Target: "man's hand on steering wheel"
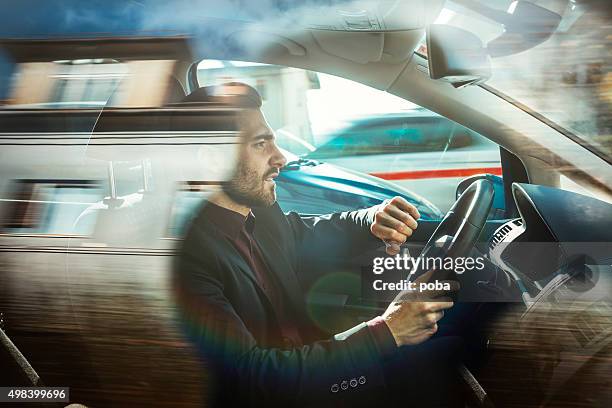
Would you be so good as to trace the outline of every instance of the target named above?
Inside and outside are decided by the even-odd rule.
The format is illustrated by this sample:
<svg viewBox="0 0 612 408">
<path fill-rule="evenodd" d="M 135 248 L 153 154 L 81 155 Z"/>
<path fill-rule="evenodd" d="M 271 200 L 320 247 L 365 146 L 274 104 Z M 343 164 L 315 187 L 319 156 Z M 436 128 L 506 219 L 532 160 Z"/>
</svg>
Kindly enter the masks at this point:
<svg viewBox="0 0 612 408">
<path fill-rule="evenodd" d="M 466 256 L 474 245 L 486 221 L 492 202 L 494 193 L 492 184 L 486 180 L 477 180 L 466 189 L 438 226 L 423 249 L 421 256 L 429 255 L 437 246 L 436 256 L 451 257 Z M 417 344 L 426 340 L 438 330 L 437 323 L 443 316 L 443 311 L 453 306 L 453 302 L 448 297 L 444 300 L 440 298 L 458 290 L 458 282 L 443 278 L 443 282 L 449 282 L 451 290 L 444 293 L 416 293 L 408 291 L 401 292 L 389 306 L 382 317 L 389 328 L 397 344 L 404 345 Z M 380 205 L 371 228 L 373 234 L 384 241 L 387 247 L 386 252 L 392 256 L 398 254 L 401 246 L 417 227 L 418 210 L 401 197 L 397 197 Z M 416 283 L 432 281 L 437 271 L 433 269 L 428 271 L 424 270 L 412 275 Z"/>
<path fill-rule="evenodd" d="M 444 310 L 452 307 L 455 303 L 447 296 L 459 289 L 459 284 L 454 281 L 444 281 L 449 283 L 450 290 L 406 291 L 401 292 L 392 303 L 391 302 L 382 316 L 398 346 L 405 345 L 416 345 L 430 338 L 438 329 L 437 323 L 444 315 Z M 428 282 L 432 277 L 433 269 L 417 279 L 415 283 Z"/>
<path fill-rule="evenodd" d="M 387 254 L 394 256 L 399 253 L 401 245 L 411 236 L 418 225 L 416 220 L 420 217 L 417 208 L 400 196 L 397 196 L 392 199 L 387 200 L 380 205 L 375 215 L 375 219 L 370 229 L 373 235 L 385 242 Z"/>
</svg>

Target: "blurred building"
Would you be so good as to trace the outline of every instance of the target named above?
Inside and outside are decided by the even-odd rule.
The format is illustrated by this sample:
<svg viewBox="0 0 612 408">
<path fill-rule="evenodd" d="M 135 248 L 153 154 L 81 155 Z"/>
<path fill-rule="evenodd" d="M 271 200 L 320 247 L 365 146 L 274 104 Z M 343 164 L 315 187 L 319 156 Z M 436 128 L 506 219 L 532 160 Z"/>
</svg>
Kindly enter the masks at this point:
<svg viewBox="0 0 612 408">
<path fill-rule="evenodd" d="M 199 64 L 197 73 L 199 86 L 205 86 L 234 81 L 244 82 L 256 88 L 263 98 L 263 105 L 262 109 L 269 123 L 274 130 L 282 129 L 309 143 L 313 143 L 313 139 L 307 107 L 307 91 L 311 89 L 319 89 L 320 85 L 317 74 L 312 72 L 295 68 L 264 64 L 236 61 L 204 60 Z"/>
<path fill-rule="evenodd" d="M 17 64 L 6 103 L 19 106 L 28 105 L 40 108 L 76 108 L 113 106 L 118 107 L 134 107 L 159 106 L 166 102 L 174 84 L 170 79 L 176 62 L 172 60 L 137 60 L 121 63 L 111 59 L 79 59 L 75 60 L 61 60 L 49 62 L 24 62 Z"/>
</svg>

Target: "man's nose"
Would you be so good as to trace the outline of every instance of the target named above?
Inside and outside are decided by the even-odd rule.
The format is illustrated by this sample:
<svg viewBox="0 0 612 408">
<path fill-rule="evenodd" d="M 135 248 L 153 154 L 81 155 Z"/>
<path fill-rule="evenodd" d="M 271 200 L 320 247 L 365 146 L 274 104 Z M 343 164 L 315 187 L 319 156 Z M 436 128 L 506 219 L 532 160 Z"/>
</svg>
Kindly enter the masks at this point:
<svg viewBox="0 0 612 408">
<path fill-rule="evenodd" d="M 282 153 L 276 144 L 274 146 L 274 151 L 271 158 L 270 163 L 272 166 L 280 168 L 284 167 L 287 163 L 287 159 L 286 158 Z"/>
</svg>

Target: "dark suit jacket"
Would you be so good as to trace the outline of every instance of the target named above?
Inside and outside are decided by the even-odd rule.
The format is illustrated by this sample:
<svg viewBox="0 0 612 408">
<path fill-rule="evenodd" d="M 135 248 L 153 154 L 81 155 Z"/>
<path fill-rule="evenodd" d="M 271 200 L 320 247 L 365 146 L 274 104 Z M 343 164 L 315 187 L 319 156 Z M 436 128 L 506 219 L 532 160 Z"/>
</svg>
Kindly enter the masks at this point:
<svg viewBox="0 0 612 408">
<path fill-rule="evenodd" d="M 372 329 L 363 324 L 331 339 L 290 347 L 283 343 L 278 322 L 267 298 L 258 284 L 253 272 L 221 232 L 200 213 L 193 222 L 177 256 L 173 281 L 178 306 L 189 336 L 197 346 L 206 364 L 208 377 L 206 394 L 211 405 L 242 406 L 310 405 L 321 402 L 339 403 L 355 396 L 361 397 L 384 384 L 381 362 L 389 350 L 384 350 Z M 276 203 L 273 207 L 253 210 L 256 220 L 254 235 L 271 271 L 277 278 L 286 294 L 302 338 L 310 340 L 313 325 L 306 314 L 304 296 L 298 280 L 303 262 L 332 257 L 350 257 L 382 244 L 369 231 L 375 210 L 368 209 L 316 217 L 302 218 L 296 213 L 284 214 Z"/>
</svg>

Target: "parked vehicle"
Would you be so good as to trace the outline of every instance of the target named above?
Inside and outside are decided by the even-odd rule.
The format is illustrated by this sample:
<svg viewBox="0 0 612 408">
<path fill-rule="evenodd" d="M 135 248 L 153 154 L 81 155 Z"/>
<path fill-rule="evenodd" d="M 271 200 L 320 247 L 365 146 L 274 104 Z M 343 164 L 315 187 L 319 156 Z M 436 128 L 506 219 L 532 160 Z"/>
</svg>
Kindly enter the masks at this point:
<svg viewBox="0 0 612 408">
<path fill-rule="evenodd" d="M 422 220 L 437 220 L 444 214 L 426 199 L 385 180 L 352 170 L 345 169 L 329 164 L 310 159 L 301 158 L 287 151 L 282 151 L 288 160 L 287 166 L 282 170 L 278 180 L 278 200 L 284 211 L 295 211 L 307 214 L 324 214 L 332 212 L 369 207 L 396 196 L 401 196 L 418 208 Z"/>
<path fill-rule="evenodd" d="M 356 118 L 346 126 L 322 137 L 328 141 L 309 153 L 305 153 L 304 157 L 313 159 L 370 174 L 393 182 L 426 197 L 442 209 L 447 211 L 455 200 L 456 185 L 461 179 L 475 174 L 486 173 L 501 175 L 501 168 L 498 145 L 476 133 L 443 117 L 423 109 L 416 109 L 412 111 Z"/>
</svg>

